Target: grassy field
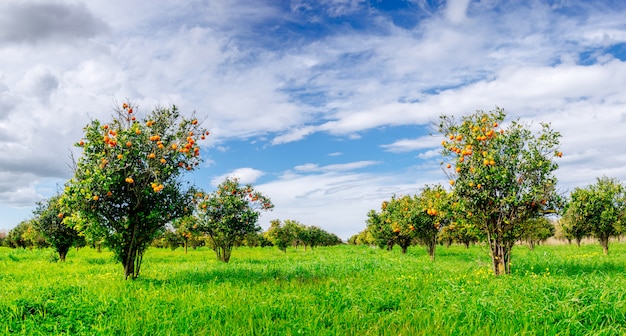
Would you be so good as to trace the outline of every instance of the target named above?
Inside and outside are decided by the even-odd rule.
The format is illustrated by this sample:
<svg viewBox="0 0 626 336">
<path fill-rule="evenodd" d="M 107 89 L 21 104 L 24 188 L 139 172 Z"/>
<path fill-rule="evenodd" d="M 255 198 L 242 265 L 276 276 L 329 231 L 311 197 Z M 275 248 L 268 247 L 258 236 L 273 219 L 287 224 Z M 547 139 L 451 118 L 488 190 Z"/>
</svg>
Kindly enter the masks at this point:
<svg viewBox="0 0 626 336">
<path fill-rule="evenodd" d="M 405 256 L 397 249 L 391 252 L 360 246 L 338 246 L 305 251 L 290 249 L 286 255 L 274 248 L 242 248 L 235 250 L 230 264 L 217 263 L 212 250 L 202 249 L 188 252 L 151 249 L 146 253 L 140 279 L 124 282 L 121 265 L 112 260 L 112 254 L 87 248 L 69 252 L 67 263 L 52 263 L 52 250 L 13 250 L 0 247 L 0 334 L 50 335 L 110 334 L 115 335 L 514 335 L 625 335 L 626 329 L 626 244 L 611 244 L 611 256 L 603 256 L 599 245 L 569 246 L 539 246 L 532 252 L 522 245 L 513 250 L 512 275 L 496 278 L 490 275 L 489 258 L 485 247 L 438 247 L 436 262 L 431 262 L 422 248 L 412 247 Z"/>
</svg>

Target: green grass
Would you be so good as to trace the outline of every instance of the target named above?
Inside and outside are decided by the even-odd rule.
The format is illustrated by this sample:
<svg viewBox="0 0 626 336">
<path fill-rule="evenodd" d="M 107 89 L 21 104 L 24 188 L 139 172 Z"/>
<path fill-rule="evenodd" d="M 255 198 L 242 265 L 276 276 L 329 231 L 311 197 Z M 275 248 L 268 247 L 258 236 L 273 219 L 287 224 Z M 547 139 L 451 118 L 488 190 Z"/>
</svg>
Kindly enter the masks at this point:
<svg viewBox="0 0 626 336">
<path fill-rule="evenodd" d="M 420 247 L 411 247 L 407 255 L 400 254 L 399 249 L 389 252 L 362 246 L 338 246 L 305 251 L 288 250 L 287 255 L 273 248 L 242 248 L 235 250 L 230 264 L 219 263 L 211 250 L 201 249 L 188 252 L 151 249 L 145 255 L 140 278 L 134 281 L 123 281 L 122 269 L 109 252 L 98 253 L 88 248 L 70 252 L 66 263 L 52 263 L 51 250 L 13 250 L 0 247 L 0 334 L 50 335 L 308 335 L 626 335 L 626 244 L 611 244 L 611 256 L 603 256 L 599 245 L 569 246 L 539 246 L 533 252 L 524 246 L 514 247 L 512 275 L 495 278 L 491 275 L 489 257 L 484 247 L 438 247 L 436 261 L 432 263 Z"/>
</svg>

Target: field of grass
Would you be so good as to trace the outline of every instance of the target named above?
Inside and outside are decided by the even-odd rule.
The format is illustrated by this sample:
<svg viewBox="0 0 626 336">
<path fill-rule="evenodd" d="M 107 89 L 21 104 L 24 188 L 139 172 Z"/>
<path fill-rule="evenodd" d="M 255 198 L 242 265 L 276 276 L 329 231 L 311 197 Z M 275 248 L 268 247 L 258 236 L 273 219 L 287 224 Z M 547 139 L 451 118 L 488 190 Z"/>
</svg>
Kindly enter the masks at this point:
<svg viewBox="0 0 626 336">
<path fill-rule="evenodd" d="M 290 249 L 286 255 L 274 248 L 238 248 L 229 264 L 218 263 L 211 249 L 189 250 L 189 252 L 151 249 L 145 255 L 140 278 L 134 281 L 124 281 L 121 265 L 113 261 L 112 254 L 87 248 L 70 252 L 66 263 L 51 263 L 52 250 L 14 250 L 0 247 L 0 334 L 55 335 L 319 335 L 626 335 L 626 244 L 611 244 L 611 255 L 604 257 L 598 244 L 581 246 L 539 246 L 533 252 L 524 246 L 513 248 L 512 275 L 495 278 L 490 274 L 489 257 L 484 247 L 438 247 L 436 262 L 431 262 L 422 248 L 413 246 L 405 256 L 397 249 L 391 252 L 360 246 L 337 246 L 304 251 Z"/>
</svg>

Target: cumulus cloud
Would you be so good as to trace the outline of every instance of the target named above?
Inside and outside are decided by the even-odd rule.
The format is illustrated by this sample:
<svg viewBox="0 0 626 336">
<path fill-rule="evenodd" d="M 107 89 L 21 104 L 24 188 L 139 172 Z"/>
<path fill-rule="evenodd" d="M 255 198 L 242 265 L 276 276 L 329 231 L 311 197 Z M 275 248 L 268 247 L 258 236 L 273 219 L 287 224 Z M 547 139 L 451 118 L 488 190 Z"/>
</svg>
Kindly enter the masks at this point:
<svg viewBox="0 0 626 336">
<path fill-rule="evenodd" d="M 211 180 L 212 186 L 217 186 L 227 178 L 237 178 L 241 184 L 252 184 L 256 182 L 260 177 L 264 175 L 264 172 L 252 168 L 247 167 L 243 168 L 239 168 L 232 171 L 226 174 L 221 175 L 216 177 Z"/>
</svg>

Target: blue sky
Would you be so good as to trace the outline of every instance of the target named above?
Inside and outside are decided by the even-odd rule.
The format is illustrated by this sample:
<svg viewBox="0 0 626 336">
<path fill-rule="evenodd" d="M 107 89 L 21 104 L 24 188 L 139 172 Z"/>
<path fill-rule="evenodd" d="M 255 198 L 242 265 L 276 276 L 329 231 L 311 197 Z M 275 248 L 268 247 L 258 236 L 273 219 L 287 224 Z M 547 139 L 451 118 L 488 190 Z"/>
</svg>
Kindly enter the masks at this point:
<svg viewBox="0 0 626 336">
<path fill-rule="evenodd" d="M 297 0 L 272 1 L 156 0 L 152 1 L 92 0 L 7 0 L 0 2 L 0 230 L 7 230 L 29 217 L 36 201 L 51 196 L 71 175 L 69 155 L 90 118 L 109 119 L 113 105 L 128 98 L 146 112 L 157 105 L 177 104 L 186 114 L 195 111 L 213 133 L 202 149 L 205 164 L 187 178 L 209 191 L 226 176 L 237 176 L 270 196 L 277 208 L 260 219 L 265 228 L 270 219 L 294 219 L 308 225 L 317 225 L 346 239 L 364 228 L 367 211 L 394 194 L 416 193 L 426 184 L 446 182 L 439 165 L 439 139 L 430 135 L 432 122 L 441 114 L 462 115 L 499 106 L 507 110 L 510 118 L 532 122 L 549 121 L 562 135 L 563 156 L 558 175 L 563 192 L 592 183 L 602 175 L 626 180 L 626 153 L 622 145 L 626 140 L 626 4 L 622 1 L 422 1 Z"/>
</svg>

